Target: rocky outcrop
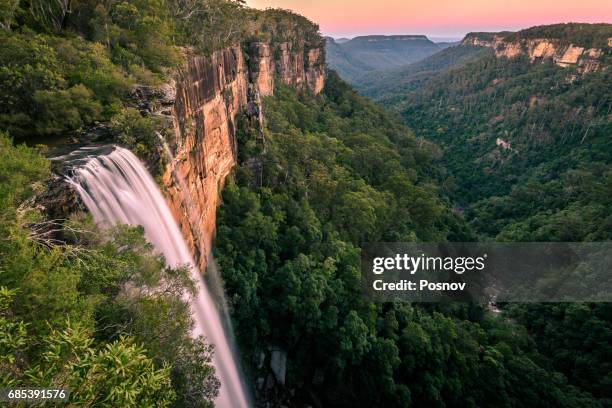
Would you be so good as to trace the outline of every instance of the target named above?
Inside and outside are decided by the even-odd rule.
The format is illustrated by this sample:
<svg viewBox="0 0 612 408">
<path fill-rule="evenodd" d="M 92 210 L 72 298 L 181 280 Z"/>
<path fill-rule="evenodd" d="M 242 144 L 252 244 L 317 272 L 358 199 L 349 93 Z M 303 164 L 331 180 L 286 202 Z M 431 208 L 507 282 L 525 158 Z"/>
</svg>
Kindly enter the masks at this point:
<svg viewBox="0 0 612 408">
<path fill-rule="evenodd" d="M 545 59 L 552 59 L 554 63 L 561 67 L 577 66 L 579 72 L 585 73 L 600 70 L 602 67 L 600 59 L 606 50 L 599 48 L 588 48 L 582 47 L 572 44 L 562 44 L 560 40 L 548 38 L 522 38 L 511 40 L 507 40 L 507 33 L 494 34 L 492 33 L 475 33 L 466 35 L 461 44 L 468 45 L 487 47 L 494 49 L 496 56 L 510 58 L 522 55 L 527 56 L 531 62 L 543 61 Z"/>
<path fill-rule="evenodd" d="M 306 69 L 305 73 L 306 77 L 306 82 L 310 90 L 315 94 L 317 94 L 322 91 L 325 81 L 325 61 L 324 48 L 320 47 L 321 48 L 314 48 L 308 49 L 305 53 L 306 65 L 305 63 Z"/>
<path fill-rule="evenodd" d="M 279 80 L 286 84 L 300 88 L 305 85 L 315 94 L 319 93 L 323 88 L 325 75 L 324 60 L 324 50 L 322 47 L 318 48 L 310 48 L 300 45 L 296 47 L 293 43 L 288 42 L 284 42 L 276 45 L 276 59 L 275 57 L 276 70 Z"/>
<path fill-rule="evenodd" d="M 272 46 L 266 43 L 256 42 L 249 45 L 245 54 L 238 45 L 214 53 L 208 57 L 189 55 L 185 66 L 178 74 L 174 85 L 163 93 L 175 98 L 171 110 L 173 135 L 164 140 L 166 153 L 169 157 L 163 176 L 163 182 L 169 205 L 195 258 L 201 269 L 205 267 L 215 229 L 216 210 L 224 181 L 236 162 L 236 145 L 234 139 L 238 114 L 244 111 L 248 114 L 259 115 L 259 96 L 272 95 L 274 79 L 301 88 L 306 87 L 315 94 L 322 90 L 324 83 L 324 50 L 315 48 L 295 47 L 290 43 L 283 43 Z"/>
</svg>

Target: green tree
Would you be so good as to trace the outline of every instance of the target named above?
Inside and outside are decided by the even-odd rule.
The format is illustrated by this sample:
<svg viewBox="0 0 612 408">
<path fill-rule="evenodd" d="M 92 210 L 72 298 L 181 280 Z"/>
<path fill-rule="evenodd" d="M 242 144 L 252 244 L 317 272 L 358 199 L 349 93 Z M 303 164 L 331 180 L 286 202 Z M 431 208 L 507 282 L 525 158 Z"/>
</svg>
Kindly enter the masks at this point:
<svg viewBox="0 0 612 408">
<path fill-rule="evenodd" d="M 68 321 L 64 330 L 53 330 L 41 340 L 41 351 L 40 358 L 31 363 L 25 360 L 22 353 L 32 340 L 27 338 L 26 325 L 22 321 L 14 322 L 5 315 L 8 306 L 16 292 L 0 286 L 0 334 L 2 353 L 0 364 L 2 371 L 0 379 L 3 387 L 13 387 L 24 386 L 64 388 L 69 394 L 69 406 L 79 406 L 85 404 L 93 404 L 110 407 L 117 406 L 169 406 L 176 397 L 171 385 L 169 365 L 156 370 L 152 360 L 146 356 L 144 348 L 135 344 L 127 338 L 123 338 L 99 348 L 95 347 L 94 342 L 87 330 Z"/>
</svg>

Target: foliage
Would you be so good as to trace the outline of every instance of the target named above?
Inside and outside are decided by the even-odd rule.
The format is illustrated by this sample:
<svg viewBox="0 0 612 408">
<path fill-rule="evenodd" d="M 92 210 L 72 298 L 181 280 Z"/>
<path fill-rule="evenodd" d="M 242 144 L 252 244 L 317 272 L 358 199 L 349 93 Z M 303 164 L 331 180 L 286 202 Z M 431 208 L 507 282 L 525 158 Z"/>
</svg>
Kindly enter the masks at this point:
<svg viewBox="0 0 612 408">
<path fill-rule="evenodd" d="M 9 132 L 11 136 L 34 145 L 36 141 L 45 141 L 58 136 L 75 135 L 99 121 L 120 120 L 133 114 L 125 111 L 135 104 L 130 97 L 134 84 L 157 85 L 182 66 L 184 55 L 194 50 L 200 54 L 209 54 L 224 47 L 255 41 L 273 41 L 275 48 L 282 43 L 321 45 L 318 27 L 302 16 L 283 10 L 256 10 L 245 7 L 243 0 L 132 0 L 103 2 L 58 0 L 37 0 L 17 2 L 5 0 L 0 7 L 0 39 L 3 45 L 0 55 L 0 128 Z M 150 149 L 154 143 L 147 128 L 137 135 L 123 133 L 118 141 L 137 148 L 138 154 Z M 143 119 L 139 119 L 138 128 L 147 127 Z"/>
<path fill-rule="evenodd" d="M 64 385 L 73 392 L 72 402 L 113 406 L 168 406 L 172 404 L 183 406 L 210 406 L 220 387 L 211 363 L 213 349 L 202 340 L 190 338 L 191 320 L 190 309 L 184 297 L 195 288 L 185 268 L 168 268 L 163 259 L 144 238 L 142 228 L 117 227 L 110 230 L 98 230 L 89 217 L 76 215 L 64 223 L 45 219 L 31 205 L 32 192 L 41 190 L 41 181 L 49 175 L 49 164 L 37 151 L 23 146 L 14 147 L 6 135 L 0 135 L 0 228 L 3 238 L 0 242 L 0 347 L 0 378 L 4 384 Z"/>
<path fill-rule="evenodd" d="M 609 56 L 600 57 L 601 69 L 582 74 L 576 67 L 560 68 L 548 60 L 532 62 L 523 56 L 509 59 L 483 55 L 432 77 L 415 87 L 398 91 L 388 88 L 384 96 L 385 103 L 397 110 L 417 133 L 439 144 L 443 152 L 440 162 L 443 166 L 440 181 L 480 238 L 486 240 L 535 242 L 542 241 L 608 241 L 611 237 L 611 169 L 612 161 L 610 141 L 610 87 Z M 570 383 L 590 393 L 605 407 L 610 404 L 610 312 L 606 304 L 505 305 L 505 314 L 526 328 L 546 364 L 567 376 Z M 562 24 L 532 28 L 514 34 L 502 33 L 506 41 L 535 38 L 549 38 L 562 44 L 606 48 L 611 29 L 609 24 Z"/>
<path fill-rule="evenodd" d="M 514 41 L 520 39 L 531 39 L 544 38 L 558 40 L 560 45 L 565 46 L 572 44 L 576 46 L 587 48 L 602 48 L 609 47 L 608 42 L 608 38 L 612 37 L 612 25 L 606 24 L 564 23 L 566 24 L 559 24 L 545 25 L 533 27 L 514 33 L 509 33 L 503 37 L 507 41 Z"/>
<path fill-rule="evenodd" d="M 521 322 L 532 334 L 539 348 L 544 355 L 549 356 L 552 365 L 559 371 L 567 374 L 575 385 L 599 397 L 602 405 L 609 405 L 612 401 L 611 383 L 612 363 L 612 310 L 610 304 L 606 303 L 596 304 L 548 304 L 526 305 L 512 305 L 508 307 L 507 315 Z"/>
<path fill-rule="evenodd" d="M 447 48 L 419 61 L 404 67 L 377 72 L 375 75 L 369 74 L 357 76 L 352 82 L 356 89 L 363 95 L 379 102 L 385 106 L 393 106 L 402 100 L 406 94 L 419 88 L 433 77 L 449 69 L 460 66 L 484 54 L 492 52 L 489 48 L 470 46 L 455 46 Z"/>
<path fill-rule="evenodd" d="M 608 219 L 609 201 L 594 192 L 609 188 L 606 176 L 611 161 L 609 140 L 610 74 L 607 70 L 576 76 L 572 68 L 559 68 L 551 63 L 531 64 L 522 57 L 509 59 L 487 56 L 435 77 L 419 89 L 400 98 L 397 107 L 418 133 L 442 145 L 445 152 L 441 162 L 450 173 L 444 182 L 453 199 L 466 209 L 466 214 L 478 231 L 486 236 L 507 240 L 555 240 L 578 241 L 589 239 L 609 239 L 608 231 L 600 222 Z"/>
<path fill-rule="evenodd" d="M 260 352 L 273 345 L 288 352 L 288 387 L 297 389 L 298 398 L 314 393 L 324 406 L 350 406 L 599 406 L 597 400 L 569 385 L 564 376 L 553 370 L 520 324 L 493 317 L 478 305 L 446 305 L 372 304 L 361 295 L 358 243 L 369 240 L 473 240 L 461 219 L 451 214 L 432 182 L 435 147 L 417 139 L 384 112 L 360 97 L 332 72 L 322 96 L 312 97 L 281 86 L 264 102 L 267 121 L 265 147 L 246 142 L 249 129 L 240 137 L 242 154 L 235 181 L 225 188 L 219 215 L 215 249 L 232 309 L 236 331 L 247 361 L 255 361 Z"/>
<path fill-rule="evenodd" d="M 41 27 L 45 28 L 46 30 L 58 32 L 62 30 L 66 25 L 68 16 L 70 13 L 71 4 L 70 0 L 31 0 L 30 5 L 30 11 L 35 21 L 39 23 Z"/>
<path fill-rule="evenodd" d="M 215 376 L 214 369 L 212 365 L 213 347 L 205 342 L 202 337 L 192 342 L 189 342 L 186 347 L 181 349 L 179 353 L 173 356 L 172 382 L 177 396 L 175 406 L 180 407 L 208 407 L 213 408 L 213 402 L 217 395 L 221 384 Z"/>
<path fill-rule="evenodd" d="M 279 9 L 267 9 L 263 11 L 254 9 L 245 9 L 246 24 L 244 36 L 246 41 L 267 41 L 273 44 L 278 44 L 286 42 L 291 43 L 294 48 L 297 44 L 306 43 L 315 46 L 323 46 L 323 40 L 319 33 L 319 26 L 306 18 L 289 10 Z"/>
<path fill-rule="evenodd" d="M 42 339 L 40 359 L 30 365 L 21 353 L 32 340 L 27 339 L 25 322 L 11 322 L 4 317 L 0 317 L 0 338 L 4 339 L 3 360 L 0 364 L 3 370 L 0 382 L 3 387 L 17 387 L 21 386 L 62 388 L 69 392 L 70 406 L 97 405 L 110 407 L 117 406 L 145 406 L 168 407 L 176 397 L 171 385 L 170 376 L 170 367 L 155 368 L 154 362 L 146 356 L 146 350 L 125 337 L 97 348 L 89 332 L 78 325 L 68 321 L 65 328 L 61 330 L 54 329 Z M 0 313 L 5 311 L 15 293 L 2 287 L 0 291 L 3 309 Z"/>
<path fill-rule="evenodd" d="M 143 117 L 138 110 L 131 108 L 127 108 L 112 117 L 110 124 L 111 129 L 117 136 L 118 140 L 129 147 L 135 154 L 142 155 L 154 151 L 159 141 L 156 135 L 157 123 L 150 117 Z"/>
<path fill-rule="evenodd" d="M 112 63 L 106 50 L 102 47 L 76 39 L 70 40 L 30 34 L 0 34 L 4 37 L 5 45 L 0 52 L 0 89 L 2 102 L 0 110 L 0 125 L 10 132 L 12 136 L 25 140 L 35 135 L 49 135 L 77 129 L 103 118 L 108 118 L 108 114 L 114 111 L 121 98 L 126 94 L 132 80 Z"/>
<path fill-rule="evenodd" d="M 39 116 L 35 126 L 37 133 L 44 135 L 47 134 L 56 134 L 69 129 L 78 129 L 87 123 L 91 123 L 100 116 L 101 110 L 100 104 L 92 100 L 92 92 L 82 85 L 77 85 L 66 90 L 52 91 L 36 91 L 34 94 L 34 101 L 40 110 Z"/>
<path fill-rule="evenodd" d="M 244 1 L 238 0 L 190 0 L 186 1 L 169 1 L 176 23 L 176 30 L 182 42 L 195 45 L 200 53 L 208 54 L 225 47 L 238 44 L 243 38 L 245 26 L 248 22 L 243 6 Z"/>
<path fill-rule="evenodd" d="M 10 30 L 11 25 L 14 23 L 15 13 L 19 4 L 19 0 L 3 0 L 0 4 L 0 28 L 4 30 Z"/>
</svg>

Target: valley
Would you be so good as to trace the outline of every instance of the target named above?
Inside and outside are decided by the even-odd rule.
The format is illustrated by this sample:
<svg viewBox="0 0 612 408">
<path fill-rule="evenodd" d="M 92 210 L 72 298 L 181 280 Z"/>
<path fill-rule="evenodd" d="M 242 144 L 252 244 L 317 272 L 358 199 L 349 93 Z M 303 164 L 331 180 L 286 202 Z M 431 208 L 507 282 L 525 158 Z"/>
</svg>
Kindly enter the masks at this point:
<svg viewBox="0 0 612 408">
<path fill-rule="evenodd" d="M 260 10 L 232 0 L 194 1 L 50 2 L 8 2 L 0 17 L 0 258 L 0 388 L 55 387 L 70 391 L 66 406 L 141 407 L 606 407 L 612 405 L 612 308 L 609 303 L 512 303 L 508 304 L 373 302 L 364 295 L 360 253 L 367 242 L 468 242 L 609 241 L 612 237 L 612 99 L 612 25 L 577 23 L 540 26 L 514 32 L 470 33 L 459 43 L 436 43 L 423 35 L 363 35 L 335 40 L 324 37 L 318 24 L 293 11 L 271 8 Z M 421 290 L 463 290 L 459 285 L 420 281 Z"/>
<path fill-rule="evenodd" d="M 330 37 L 325 37 L 327 60 L 330 68 L 335 70 L 346 80 L 350 82 L 361 76 L 375 77 L 377 72 L 405 66 L 418 61 L 454 44 L 445 42 L 435 43 L 423 35 L 398 35 L 392 36 L 372 35 L 370 36 L 360 36 L 339 42 Z"/>
</svg>

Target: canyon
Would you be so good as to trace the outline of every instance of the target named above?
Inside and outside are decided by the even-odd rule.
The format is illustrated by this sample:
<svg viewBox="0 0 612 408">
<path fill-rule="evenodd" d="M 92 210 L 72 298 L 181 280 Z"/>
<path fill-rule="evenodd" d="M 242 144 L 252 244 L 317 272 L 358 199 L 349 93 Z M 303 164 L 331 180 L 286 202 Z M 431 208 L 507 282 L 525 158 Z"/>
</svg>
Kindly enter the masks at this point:
<svg viewBox="0 0 612 408">
<path fill-rule="evenodd" d="M 254 42 L 245 46 L 246 52 L 239 45 L 214 52 L 211 56 L 187 55 L 186 63 L 164 91 L 167 96 L 166 104 L 171 105 L 171 135 L 167 140 L 169 159 L 163 175 L 163 184 L 168 204 L 200 269 L 204 270 L 210 251 L 215 229 L 216 209 L 219 203 L 220 191 L 228 174 L 236 163 L 236 145 L 234 140 L 238 115 L 246 110 L 260 118 L 260 97 L 272 95 L 275 81 L 317 94 L 323 89 L 325 81 L 325 52 L 321 43 L 291 42 L 272 43 Z"/>
</svg>

